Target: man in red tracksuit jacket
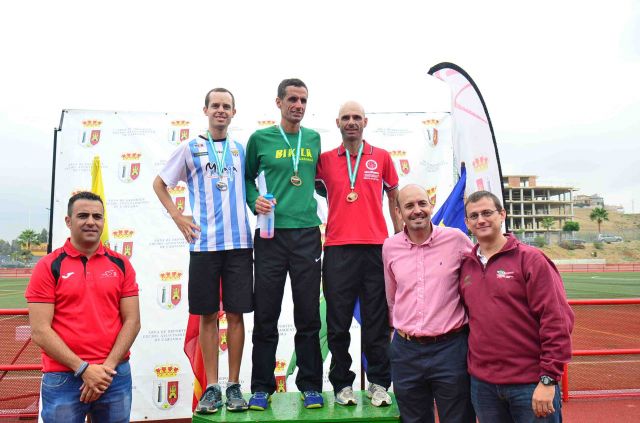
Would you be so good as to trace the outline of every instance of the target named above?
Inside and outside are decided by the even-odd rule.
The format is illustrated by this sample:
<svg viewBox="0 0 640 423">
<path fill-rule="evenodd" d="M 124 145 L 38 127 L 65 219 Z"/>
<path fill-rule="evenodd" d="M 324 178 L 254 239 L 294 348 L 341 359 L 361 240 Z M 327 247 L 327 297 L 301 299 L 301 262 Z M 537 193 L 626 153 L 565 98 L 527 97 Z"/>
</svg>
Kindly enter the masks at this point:
<svg viewBox="0 0 640 423">
<path fill-rule="evenodd" d="M 561 422 L 559 380 L 563 372 L 563 367 L 571 358 L 571 333 L 575 316 L 568 304 L 562 280 L 556 266 L 538 249 L 522 244 L 512 235 L 501 233 L 506 214 L 498 198 L 490 192 L 480 191 L 470 195 L 465 203 L 466 225 L 479 241 L 471 252 L 464 257 L 460 273 L 459 288 L 468 311 L 470 332 L 469 338 L 468 369 L 471 376 L 471 398 L 480 423 L 537 422 Z"/>
</svg>

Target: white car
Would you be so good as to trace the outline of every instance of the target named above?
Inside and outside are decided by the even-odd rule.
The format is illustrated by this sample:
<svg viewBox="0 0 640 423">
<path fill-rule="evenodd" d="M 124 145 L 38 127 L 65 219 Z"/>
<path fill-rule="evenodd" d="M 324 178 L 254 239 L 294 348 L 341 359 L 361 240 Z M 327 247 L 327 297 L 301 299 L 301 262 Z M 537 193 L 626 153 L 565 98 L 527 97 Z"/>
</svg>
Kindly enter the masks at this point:
<svg viewBox="0 0 640 423">
<path fill-rule="evenodd" d="M 623 238 L 620 236 L 613 235 L 607 234 L 598 234 L 597 241 L 609 243 L 616 242 L 622 242 Z"/>
</svg>

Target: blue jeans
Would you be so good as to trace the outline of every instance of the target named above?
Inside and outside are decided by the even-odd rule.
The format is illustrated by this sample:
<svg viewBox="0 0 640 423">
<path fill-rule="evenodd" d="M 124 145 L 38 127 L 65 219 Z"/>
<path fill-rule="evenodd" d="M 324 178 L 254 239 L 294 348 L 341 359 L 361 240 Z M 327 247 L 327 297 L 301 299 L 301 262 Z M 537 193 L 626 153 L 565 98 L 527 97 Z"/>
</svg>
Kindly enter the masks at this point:
<svg viewBox="0 0 640 423">
<path fill-rule="evenodd" d="M 394 391 L 403 423 L 431 423 L 435 421 L 433 404 L 435 399 L 440 423 L 475 423 L 476 419 L 470 399 L 469 382 L 466 359 L 468 350 L 467 333 L 462 332 L 449 339 L 434 343 L 422 344 L 402 338 L 395 332 L 390 348 L 391 371 Z"/>
<path fill-rule="evenodd" d="M 556 386 L 556 393 L 554 398 L 553 405 L 556 411 L 547 417 L 537 418 L 532 407 L 532 397 L 537 384 L 494 384 L 488 383 L 471 376 L 471 397 L 478 418 L 481 423 L 541 423 L 545 422 L 552 423 L 562 423 L 560 393 L 559 386 Z"/>
<path fill-rule="evenodd" d="M 87 404 L 80 402 L 80 387 L 83 382 L 81 378 L 75 378 L 72 372 L 47 372 L 43 374 L 41 387 L 42 407 L 41 415 L 44 423 L 81 423 L 85 421 L 86 415 L 90 413 L 93 422 L 100 423 L 129 423 L 132 395 L 131 366 L 127 360 L 116 367 L 117 373 L 108 389 L 97 400 Z"/>
</svg>

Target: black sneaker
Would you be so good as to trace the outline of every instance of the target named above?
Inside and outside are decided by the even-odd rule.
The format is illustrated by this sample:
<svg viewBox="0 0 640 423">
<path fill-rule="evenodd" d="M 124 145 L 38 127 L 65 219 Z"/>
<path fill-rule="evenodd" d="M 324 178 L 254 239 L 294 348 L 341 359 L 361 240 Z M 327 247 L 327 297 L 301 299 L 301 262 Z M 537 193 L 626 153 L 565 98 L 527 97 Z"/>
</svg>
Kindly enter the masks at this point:
<svg viewBox="0 0 640 423">
<path fill-rule="evenodd" d="M 241 386 L 238 382 L 233 384 L 229 384 L 226 389 L 226 406 L 227 410 L 232 411 L 243 411 L 249 409 L 248 405 L 241 392 Z"/>
<path fill-rule="evenodd" d="M 222 397 L 220 388 L 218 385 L 214 385 L 207 388 L 200 399 L 196 407 L 196 413 L 205 414 L 212 414 L 218 411 L 218 410 L 222 405 Z"/>
</svg>

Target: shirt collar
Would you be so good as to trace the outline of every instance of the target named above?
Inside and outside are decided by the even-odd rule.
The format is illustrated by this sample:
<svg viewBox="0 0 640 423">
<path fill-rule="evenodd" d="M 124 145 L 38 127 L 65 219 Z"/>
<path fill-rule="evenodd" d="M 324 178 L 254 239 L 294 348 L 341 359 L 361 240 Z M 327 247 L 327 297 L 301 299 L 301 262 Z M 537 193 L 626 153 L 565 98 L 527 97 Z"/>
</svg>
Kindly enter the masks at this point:
<svg viewBox="0 0 640 423">
<path fill-rule="evenodd" d="M 430 222 L 431 228 L 431 233 L 429 237 L 421 244 L 417 244 L 410 239 L 406 225 L 403 230 L 403 238 L 406 243 L 409 247 L 418 246 L 426 246 L 430 245 L 433 241 L 439 234 L 443 230 L 437 226 Z"/>
<path fill-rule="evenodd" d="M 496 254 L 501 254 L 504 252 L 517 248 L 520 243 L 518 239 L 514 235 L 509 233 L 502 234 L 507 238 L 507 242 L 503 246 L 500 251 L 496 252 Z M 482 261 L 482 257 L 484 257 L 480 251 L 480 244 L 476 242 L 471 252 L 467 254 L 471 257 L 476 256 Z"/>
<path fill-rule="evenodd" d="M 481 263 L 482 263 L 485 267 L 488 261 L 488 260 L 482 253 L 479 247 L 477 248 L 476 254 Z"/>
<path fill-rule="evenodd" d="M 373 154 L 373 147 L 372 145 L 368 143 L 363 139 L 363 155 L 369 155 Z M 343 143 L 338 148 L 338 156 L 344 156 L 346 152 L 346 148 L 345 150 Z"/>
<path fill-rule="evenodd" d="M 78 251 L 73 245 L 70 240 L 70 238 L 67 238 L 63 248 L 64 248 L 64 252 L 69 256 L 73 257 L 84 256 L 84 254 Z M 105 249 L 101 241 L 99 245 L 99 246 L 94 255 L 104 255 L 105 253 Z"/>
</svg>

